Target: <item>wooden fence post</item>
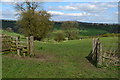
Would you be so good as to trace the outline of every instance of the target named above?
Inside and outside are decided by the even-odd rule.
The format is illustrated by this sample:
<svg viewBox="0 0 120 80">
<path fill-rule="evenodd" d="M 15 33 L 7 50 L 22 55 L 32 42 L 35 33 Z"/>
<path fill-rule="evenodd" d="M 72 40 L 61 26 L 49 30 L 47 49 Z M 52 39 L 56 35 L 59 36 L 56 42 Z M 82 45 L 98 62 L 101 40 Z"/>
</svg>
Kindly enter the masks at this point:
<svg viewBox="0 0 120 80">
<path fill-rule="evenodd" d="M 96 50 L 97 46 L 97 39 L 93 39 L 93 47 L 92 56 L 92 60 L 95 61 L 96 61 L 96 59 L 97 53 L 96 55 L 97 48 Z"/>
<path fill-rule="evenodd" d="M 10 47 L 11 45 L 10 52 L 12 52 L 13 48 L 12 49 L 13 43 L 13 37 L 11 35 L 11 42 Z"/>
<path fill-rule="evenodd" d="M 32 36 L 30 36 L 30 55 L 34 55 L 33 52 L 33 47 L 34 37 Z"/>
<path fill-rule="evenodd" d="M 16 44 L 17 52 L 18 56 L 20 56 L 20 52 L 19 45 L 19 41 L 20 37 L 18 37 L 20 36 L 16 37 Z"/>
<path fill-rule="evenodd" d="M 103 54 L 102 47 L 102 43 L 100 43 L 100 58 L 101 66 L 103 63 Z"/>
<path fill-rule="evenodd" d="M 95 39 L 93 37 L 92 46 L 92 53 L 94 53 L 95 43 Z"/>
<path fill-rule="evenodd" d="M 27 47 L 27 54 L 30 54 L 29 42 L 29 37 L 26 37 L 27 43 L 26 41 Z"/>
<path fill-rule="evenodd" d="M 102 46 L 101 44 L 98 39 L 97 53 L 97 65 L 98 67 L 102 65 L 102 48 L 101 50 Z"/>
</svg>

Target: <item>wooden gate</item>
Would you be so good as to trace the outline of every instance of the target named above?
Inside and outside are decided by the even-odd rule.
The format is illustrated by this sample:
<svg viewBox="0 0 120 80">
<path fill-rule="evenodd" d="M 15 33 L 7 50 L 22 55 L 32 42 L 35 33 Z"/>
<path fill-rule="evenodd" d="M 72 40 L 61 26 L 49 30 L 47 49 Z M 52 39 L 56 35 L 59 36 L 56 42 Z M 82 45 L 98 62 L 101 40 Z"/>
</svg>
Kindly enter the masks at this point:
<svg viewBox="0 0 120 80">
<path fill-rule="evenodd" d="M 89 59 L 92 60 L 92 63 L 93 61 L 96 66 L 106 66 L 115 65 L 119 65 L 120 61 L 119 60 L 120 55 L 119 57 L 118 53 L 118 48 L 115 52 L 115 49 L 114 51 L 110 50 L 109 53 L 107 50 L 103 50 L 103 46 L 99 39 L 100 38 L 94 38 L 92 44 L 92 51 L 88 56 Z"/>
<path fill-rule="evenodd" d="M 34 41 L 33 36 L 28 37 L 24 38 L 19 36 L 13 36 L 1 35 L 0 38 L 1 38 L 2 46 L 1 51 L 3 54 L 7 53 L 16 52 L 19 56 L 23 56 L 22 55 L 24 56 L 29 55 L 34 55 L 33 52 L 33 43 Z"/>
</svg>

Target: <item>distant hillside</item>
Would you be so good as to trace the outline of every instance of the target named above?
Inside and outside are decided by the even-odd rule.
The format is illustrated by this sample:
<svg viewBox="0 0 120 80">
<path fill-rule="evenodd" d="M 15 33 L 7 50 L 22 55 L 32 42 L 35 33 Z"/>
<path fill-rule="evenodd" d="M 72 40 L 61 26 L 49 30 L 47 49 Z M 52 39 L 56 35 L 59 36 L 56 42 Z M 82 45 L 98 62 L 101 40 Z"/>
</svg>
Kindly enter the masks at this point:
<svg viewBox="0 0 120 80">
<path fill-rule="evenodd" d="M 120 33 L 120 31 L 118 29 L 118 24 L 103 24 L 93 23 L 79 22 L 78 21 L 79 25 L 79 29 L 82 30 L 94 29 L 103 30 L 107 31 L 111 33 Z M 63 22 L 55 22 L 55 28 L 60 29 L 60 27 Z"/>
<path fill-rule="evenodd" d="M 12 28 L 14 32 L 18 32 L 18 27 L 16 25 L 16 21 L 10 20 L 2 20 L 2 27 L 3 29 Z"/>
<path fill-rule="evenodd" d="M 113 33 L 120 33 L 119 28 L 118 30 L 118 25 L 116 24 L 103 24 L 93 23 L 79 22 L 78 21 L 79 25 L 79 29 L 82 30 L 88 30 L 92 31 L 92 29 L 97 30 L 108 31 L 106 32 Z M 16 26 L 16 21 L 10 20 L 2 20 L 2 28 L 5 29 L 9 27 L 13 29 L 14 32 L 18 32 L 18 28 L 20 28 Z M 61 25 L 64 21 L 60 21 L 62 22 L 54 22 L 55 24 L 54 25 L 54 29 L 60 29 Z"/>
</svg>

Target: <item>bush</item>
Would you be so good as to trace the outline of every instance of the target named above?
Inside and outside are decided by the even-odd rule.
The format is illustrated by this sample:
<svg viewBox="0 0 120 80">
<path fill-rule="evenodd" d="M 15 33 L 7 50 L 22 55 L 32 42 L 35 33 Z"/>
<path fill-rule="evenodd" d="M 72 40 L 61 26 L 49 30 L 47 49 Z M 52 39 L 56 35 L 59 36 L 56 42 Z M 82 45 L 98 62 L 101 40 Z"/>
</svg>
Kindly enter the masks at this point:
<svg viewBox="0 0 120 80">
<path fill-rule="evenodd" d="M 63 32 L 59 32 L 55 34 L 55 39 L 54 40 L 58 42 L 65 40 L 65 34 Z"/>
<path fill-rule="evenodd" d="M 69 40 L 73 40 L 78 38 L 79 32 L 80 32 L 79 29 L 76 28 L 73 28 L 66 30 L 66 33 Z"/>
<path fill-rule="evenodd" d="M 13 32 L 12 28 L 8 27 L 7 29 L 6 27 L 6 31 L 11 32 Z"/>
</svg>

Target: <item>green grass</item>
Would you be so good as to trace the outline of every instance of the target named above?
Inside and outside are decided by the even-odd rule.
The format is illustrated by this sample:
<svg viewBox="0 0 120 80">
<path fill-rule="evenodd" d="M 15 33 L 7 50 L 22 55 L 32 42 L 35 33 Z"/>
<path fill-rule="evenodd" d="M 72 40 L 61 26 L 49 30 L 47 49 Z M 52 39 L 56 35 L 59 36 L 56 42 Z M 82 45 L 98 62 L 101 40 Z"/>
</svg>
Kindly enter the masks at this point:
<svg viewBox="0 0 120 80">
<path fill-rule="evenodd" d="M 104 49 L 108 50 L 117 49 L 118 47 L 118 40 L 119 42 L 118 37 L 105 37 L 100 40 Z"/>
<path fill-rule="evenodd" d="M 14 56 L 10 54 L 3 55 L 2 58 L 2 77 L 5 78 L 114 78 L 118 77 L 118 70 L 116 69 L 101 68 L 97 68 L 89 62 L 86 58 L 91 51 L 92 47 L 92 39 L 84 39 L 82 40 L 73 40 L 66 42 L 62 42 L 58 43 L 50 42 L 45 43 L 37 41 L 34 42 L 34 51 L 38 58 L 31 58 L 25 57 L 27 58 L 21 58 L 14 54 Z M 100 38 L 100 40 L 108 46 L 112 43 L 114 43 L 119 39 L 116 37 L 106 37 L 104 38 Z M 22 35 L 5 31 L 0 30 L 0 32 L 4 33 L 4 34 L 12 36 L 16 36 L 18 35 L 22 36 Z"/>
<path fill-rule="evenodd" d="M 80 35 L 81 36 L 96 36 L 100 34 L 104 34 L 109 33 L 107 31 L 98 29 L 88 29 L 84 30 L 81 30 Z"/>
<path fill-rule="evenodd" d="M 1 30 L 0 28 L 0 34 L 5 34 L 9 36 L 18 36 L 25 37 L 22 35 L 17 33 L 11 32 L 5 31 L 7 30 Z"/>
<path fill-rule="evenodd" d="M 3 74 L 3 78 L 114 78 L 118 77 L 118 71 L 115 69 L 114 69 L 97 68 L 89 62 L 86 58 L 91 51 L 92 47 L 92 39 L 85 39 L 81 40 L 72 40 L 67 42 L 53 43 L 47 42 L 49 43 L 44 43 L 37 41 L 36 40 L 34 45 L 35 47 L 35 53 L 40 57 L 36 59 L 32 58 L 25 58 L 27 59 L 16 57 L 11 57 L 7 55 L 3 55 Z M 109 39 L 110 41 L 117 40 L 117 38 L 111 37 L 107 37 L 105 38 L 101 38 L 102 41 L 105 42 Z"/>
</svg>

